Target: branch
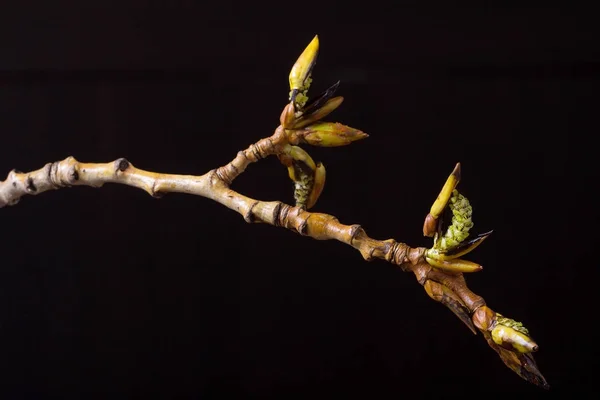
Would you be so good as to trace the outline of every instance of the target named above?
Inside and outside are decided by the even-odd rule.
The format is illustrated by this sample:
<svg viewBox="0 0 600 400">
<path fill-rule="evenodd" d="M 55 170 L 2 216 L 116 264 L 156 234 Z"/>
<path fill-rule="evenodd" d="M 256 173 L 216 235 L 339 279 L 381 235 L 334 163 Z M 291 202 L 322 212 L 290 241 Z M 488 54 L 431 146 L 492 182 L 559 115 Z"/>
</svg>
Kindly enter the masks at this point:
<svg viewBox="0 0 600 400">
<path fill-rule="evenodd" d="M 360 225 L 346 225 L 339 222 L 337 218 L 329 214 L 308 212 L 301 207 L 288 205 L 278 201 L 265 202 L 245 196 L 231 189 L 230 183 L 245 170 L 248 165 L 270 155 L 280 155 L 288 142 L 280 126 L 272 137 L 263 139 L 237 154 L 236 158 L 226 165 L 200 176 L 159 173 L 138 169 L 124 158 L 106 163 L 81 163 L 71 156 L 61 161 L 46 164 L 43 168 L 27 173 L 11 170 L 6 180 L 0 182 L 0 208 L 9 205 L 15 205 L 24 195 L 37 195 L 52 190 L 74 186 L 102 187 L 106 183 L 117 183 L 139 188 L 158 199 L 167 193 L 186 193 L 211 199 L 237 212 L 249 223 L 265 223 L 278 227 L 283 227 L 317 240 L 337 240 L 358 250 L 366 261 L 378 258 L 399 266 L 402 270 L 414 273 L 418 281 L 432 298 L 447 306 L 476 334 L 475 326 L 481 330 L 490 344 L 504 359 L 508 357 L 512 364 L 518 366 L 516 372 L 537 384 L 548 387 L 530 355 L 517 355 L 495 344 L 488 330 L 494 323 L 495 313 L 485 306 L 484 299 L 474 293 L 467 287 L 463 274 L 459 272 L 442 271 L 431 266 L 426 260 L 427 249 L 420 247 L 414 248 L 393 239 L 379 240 L 371 238 Z"/>
<path fill-rule="evenodd" d="M 261 140 L 244 151 L 240 151 L 235 159 L 226 165 L 200 176 L 159 173 L 143 170 L 135 167 L 127 160 L 122 158 L 106 163 L 81 163 L 71 156 L 61 161 L 46 164 L 43 168 L 27 173 L 11 170 L 6 180 L 0 182 L 0 208 L 9 205 L 15 205 L 24 195 L 37 195 L 47 191 L 74 186 L 102 187 L 106 183 L 117 183 L 139 188 L 158 199 L 167 193 L 187 193 L 211 199 L 241 214 L 247 223 L 263 223 L 286 228 L 318 240 L 336 240 L 356 248 L 366 260 L 379 258 L 400 266 L 405 270 L 412 270 L 414 266 L 424 263 L 425 248 L 411 248 L 403 243 L 399 243 L 392 239 L 382 241 L 370 238 L 359 225 L 345 225 L 329 214 L 308 212 L 301 207 L 292 206 L 278 201 L 265 202 L 247 197 L 230 188 L 230 184 L 249 164 L 267 156 L 278 153 L 277 149 L 282 149 L 285 139 L 278 130 L 273 137 Z M 471 296 L 474 300 L 468 299 L 469 303 L 476 303 L 480 297 L 468 293 L 465 298 Z"/>
<path fill-rule="evenodd" d="M 314 39 L 299 59 L 290 73 L 291 101 L 284 109 L 280 118 L 281 124 L 270 137 L 262 139 L 239 152 L 231 162 L 200 176 L 159 173 L 139 169 L 123 158 L 107 163 L 82 163 L 71 157 L 49 164 L 38 170 L 27 173 L 11 170 L 6 180 L 0 182 L 0 207 L 17 204 L 24 195 L 37 195 L 47 191 L 73 186 L 101 187 L 106 183 L 117 183 L 139 188 L 156 198 L 168 193 L 186 193 L 211 199 L 237 212 L 249 223 L 264 223 L 288 229 L 317 240 L 337 240 L 358 250 L 366 261 L 378 258 L 399 266 L 403 271 L 412 272 L 431 298 L 445 305 L 475 334 L 479 331 L 508 367 L 528 381 L 545 388 L 549 386 L 538 369 L 531 354 L 539 348 L 522 324 L 498 314 L 489 308 L 482 297 L 474 293 L 467 287 L 463 272 L 475 272 L 481 270 L 480 265 L 457 258 L 476 248 L 489 234 L 480 235 L 470 241 L 465 241 L 472 226 L 471 215 L 472 210 L 466 198 L 455 190 L 460 178 L 460 163 L 452 172 L 426 218 L 424 228 L 424 235 L 434 237 L 434 246 L 430 249 L 419 247 L 414 248 L 393 239 L 380 240 L 369 237 L 361 225 L 345 225 L 332 215 L 307 211 L 317 200 L 324 184 L 325 170 L 322 164 L 314 162 L 299 145 L 340 146 L 367 137 L 363 132 L 337 123 L 318 122 L 341 104 L 342 97 L 333 97 L 337 83 L 307 105 L 306 93 L 308 78 L 316 53 Z M 230 188 L 231 184 L 250 164 L 270 156 L 277 156 L 288 169 L 290 177 L 295 183 L 296 206 L 276 201 L 264 202 L 243 195 Z M 453 212 L 452 225 L 442 234 L 441 213 L 448 208 Z"/>
</svg>

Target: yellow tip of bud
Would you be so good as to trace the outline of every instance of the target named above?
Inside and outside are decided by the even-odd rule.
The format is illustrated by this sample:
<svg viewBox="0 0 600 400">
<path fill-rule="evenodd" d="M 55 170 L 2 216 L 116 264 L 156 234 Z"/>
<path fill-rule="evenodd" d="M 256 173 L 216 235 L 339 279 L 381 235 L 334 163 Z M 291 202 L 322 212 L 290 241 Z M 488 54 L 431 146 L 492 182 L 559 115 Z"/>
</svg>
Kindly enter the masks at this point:
<svg viewBox="0 0 600 400">
<path fill-rule="evenodd" d="M 306 80 L 310 74 L 317 58 L 319 47 L 319 42 L 318 35 L 316 35 L 299 57 L 290 72 L 289 78 L 290 90 L 302 90 Z"/>
<path fill-rule="evenodd" d="M 461 168 L 460 163 L 457 163 L 453 171 L 449 176 L 446 181 L 443 187 L 435 201 L 430 210 L 430 213 L 436 220 L 443 211 L 447 205 L 452 195 L 452 193 L 458 184 L 461 178 Z"/>
</svg>

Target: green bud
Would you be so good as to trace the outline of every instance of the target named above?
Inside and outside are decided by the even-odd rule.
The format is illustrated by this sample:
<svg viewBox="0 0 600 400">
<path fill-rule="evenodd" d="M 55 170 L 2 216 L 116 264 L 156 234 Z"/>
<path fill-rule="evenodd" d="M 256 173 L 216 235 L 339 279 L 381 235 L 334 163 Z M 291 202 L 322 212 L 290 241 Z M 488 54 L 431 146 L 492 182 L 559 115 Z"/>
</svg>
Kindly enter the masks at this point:
<svg viewBox="0 0 600 400">
<path fill-rule="evenodd" d="M 321 147 L 335 147 L 347 145 L 354 141 L 366 138 L 369 135 L 361 131 L 339 123 L 319 122 L 306 127 L 302 135 L 302 136 L 308 144 Z"/>
</svg>

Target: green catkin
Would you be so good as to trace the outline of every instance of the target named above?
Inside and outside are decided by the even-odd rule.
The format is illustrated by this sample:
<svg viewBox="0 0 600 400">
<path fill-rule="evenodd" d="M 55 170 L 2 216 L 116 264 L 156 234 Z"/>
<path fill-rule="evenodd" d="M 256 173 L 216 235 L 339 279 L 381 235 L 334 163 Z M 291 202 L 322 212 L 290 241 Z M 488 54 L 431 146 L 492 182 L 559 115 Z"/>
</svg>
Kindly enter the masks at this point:
<svg viewBox="0 0 600 400">
<path fill-rule="evenodd" d="M 472 219 L 472 208 L 467 198 L 461 194 L 455 189 L 452 194 L 449 204 L 450 209 L 452 213 L 452 219 L 451 224 L 445 233 L 436 242 L 434 246 L 435 249 L 443 252 L 453 249 L 462 243 L 469 235 L 469 231 L 474 225 Z"/>
</svg>

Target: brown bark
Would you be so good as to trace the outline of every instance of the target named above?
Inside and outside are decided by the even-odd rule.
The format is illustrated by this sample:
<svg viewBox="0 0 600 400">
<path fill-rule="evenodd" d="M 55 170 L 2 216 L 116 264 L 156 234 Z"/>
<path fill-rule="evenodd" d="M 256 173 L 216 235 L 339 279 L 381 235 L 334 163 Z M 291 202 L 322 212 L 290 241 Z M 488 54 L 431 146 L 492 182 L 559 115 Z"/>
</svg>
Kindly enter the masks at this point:
<svg viewBox="0 0 600 400">
<path fill-rule="evenodd" d="M 237 154 L 230 163 L 200 176 L 159 173 L 139 169 L 123 158 L 107 163 L 82 163 L 71 157 L 49 164 L 38 170 L 26 173 L 11 171 L 6 180 L 0 182 L 0 207 L 16 204 L 24 195 L 37 195 L 50 190 L 73 186 L 101 187 L 104 183 L 117 183 L 139 188 L 154 197 L 159 197 L 167 193 L 187 193 L 212 199 L 237 212 L 249 223 L 265 223 L 278 227 L 283 227 L 318 240 L 336 240 L 351 246 L 359 251 L 366 261 L 378 258 L 399 266 L 402 270 L 414 273 L 418 281 L 432 298 L 448 307 L 476 334 L 476 326 L 484 335 L 491 347 L 498 352 L 505 363 L 522 377 L 543 387 L 548 387 L 530 354 L 516 354 L 497 345 L 491 340 L 489 331 L 495 324 L 496 313 L 486 308 L 484 299 L 469 289 L 462 273 L 445 271 L 432 267 L 425 259 L 426 248 L 414 248 L 393 239 L 380 240 L 369 237 L 361 225 L 345 225 L 332 215 L 312 212 L 277 201 L 266 202 L 247 197 L 231 189 L 230 185 L 250 164 L 272 155 L 282 155 L 286 146 L 298 144 L 302 138 L 280 126 L 271 137 L 262 139 Z"/>
</svg>

